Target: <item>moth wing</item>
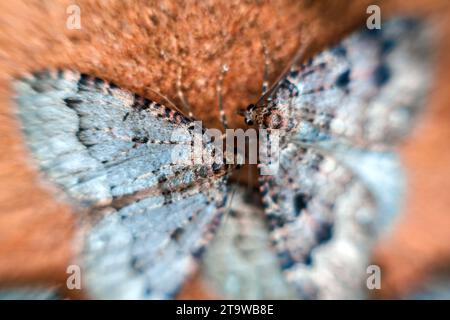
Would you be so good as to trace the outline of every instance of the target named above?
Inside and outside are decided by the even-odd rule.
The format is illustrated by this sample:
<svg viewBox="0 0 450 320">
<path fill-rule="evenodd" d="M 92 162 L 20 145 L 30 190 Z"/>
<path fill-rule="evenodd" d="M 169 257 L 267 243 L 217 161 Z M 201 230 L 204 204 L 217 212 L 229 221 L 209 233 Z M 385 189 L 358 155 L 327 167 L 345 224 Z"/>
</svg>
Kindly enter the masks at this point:
<svg viewBox="0 0 450 320">
<path fill-rule="evenodd" d="M 224 166 L 213 169 L 209 163 L 193 163 L 192 134 L 192 121 L 173 110 L 137 96 L 99 79 L 69 71 L 39 73 L 16 82 L 18 114 L 26 143 L 45 181 L 63 191 L 64 197 L 75 207 L 81 226 L 80 252 L 75 262 L 81 264 L 84 285 L 88 287 L 88 294 L 100 298 L 165 298 L 173 295 L 193 268 L 193 257 L 198 256 L 212 233 L 219 217 L 226 193 L 226 172 L 218 173 Z M 204 152 L 212 153 L 213 147 L 211 143 L 201 141 Z"/>
<path fill-rule="evenodd" d="M 382 227 L 389 224 L 397 211 L 402 188 L 401 181 L 403 177 L 398 174 L 399 165 L 393 154 L 374 152 L 370 153 L 352 149 L 329 149 L 325 146 L 317 147 L 289 143 L 281 152 L 278 172 L 272 175 L 260 176 L 260 190 L 262 195 L 271 240 L 287 282 L 293 285 L 299 297 L 307 299 L 319 299 L 328 298 L 339 299 L 364 297 L 363 285 L 369 260 L 370 250 Z M 381 172 L 378 176 L 374 172 Z"/>
<path fill-rule="evenodd" d="M 266 110 L 262 107 L 260 112 L 281 113 L 289 122 L 286 128 L 290 135 L 302 141 L 335 140 L 343 139 L 350 143 L 364 146 L 378 144 L 385 145 L 398 141 L 409 131 L 413 120 L 424 104 L 432 82 L 432 40 L 429 26 L 422 22 L 407 18 L 398 18 L 383 23 L 381 30 L 365 30 L 356 32 L 343 40 L 333 48 L 322 52 L 306 63 L 292 68 L 290 72 L 281 82 Z M 260 120 L 260 126 L 271 126 L 268 123 Z"/>
<path fill-rule="evenodd" d="M 215 292 L 223 297 L 233 299 L 290 299 L 295 298 L 294 292 L 286 282 L 280 269 L 276 255 L 270 244 L 269 232 L 265 223 L 264 214 L 258 194 L 255 190 L 246 190 L 242 187 L 238 187 L 230 204 L 230 209 L 225 216 L 216 236 L 212 241 L 205 254 L 202 265 L 202 278 Z"/>
<path fill-rule="evenodd" d="M 180 192 L 172 192 L 170 203 L 165 202 L 163 197 L 150 197 L 122 208 L 105 216 L 88 232 L 81 256 L 83 262 L 85 285 L 91 297 L 103 299 L 162 299 L 173 298 L 185 281 L 197 266 L 197 260 L 203 253 L 205 247 L 214 234 L 222 215 L 226 195 L 225 180 L 221 179 Z"/>
<path fill-rule="evenodd" d="M 198 164 L 193 162 L 192 133 L 194 123 L 179 113 L 159 104 L 137 96 L 99 79 L 68 71 L 55 73 L 44 72 L 20 81 L 16 83 L 18 111 L 26 142 L 42 172 L 53 182 L 64 189 L 68 195 L 79 203 L 87 205 L 106 205 L 116 199 L 137 194 L 150 189 L 154 191 L 175 188 L 176 184 L 188 185 L 196 180 L 212 175 L 211 165 L 202 163 Z M 212 151 L 212 143 L 202 145 L 206 153 Z"/>
</svg>

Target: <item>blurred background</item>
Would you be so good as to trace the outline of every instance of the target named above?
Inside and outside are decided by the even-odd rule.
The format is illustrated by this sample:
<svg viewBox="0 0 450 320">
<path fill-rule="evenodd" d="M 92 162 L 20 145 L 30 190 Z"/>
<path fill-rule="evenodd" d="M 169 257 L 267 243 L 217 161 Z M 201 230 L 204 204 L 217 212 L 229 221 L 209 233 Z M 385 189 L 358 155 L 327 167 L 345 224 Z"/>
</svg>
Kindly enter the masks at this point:
<svg viewBox="0 0 450 320">
<path fill-rule="evenodd" d="M 346 0 L 326 1 L 228 1 L 212 0 L 200 2 L 167 0 L 159 1 L 60 1 L 15 0 L 0 2 L 0 283 L 6 298 L 22 297 L 21 288 L 38 287 L 44 290 L 37 293 L 42 298 L 62 297 L 87 298 L 86 293 L 65 289 L 66 267 L 74 257 L 73 245 L 77 224 L 69 207 L 55 200 L 38 182 L 36 170 L 30 163 L 13 113 L 11 80 L 27 72 L 53 67 L 71 68 L 115 82 L 122 87 L 152 98 L 156 89 L 178 104 L 176 89 L 177 71 L 182 68 L 182 87 L 195 115 L 209 126 L 220 126 L 215 93 L 216 79 L 221 66 L 226 62 L 230 67 L 223 86 L 225 108 L 233 127 L 243 127 L 242 118 L 235 116 L 236 110 L 256 100 L 259 96 L 263 73 L 262 41 L 268 44 L 271 59 L 270 80 L 274 81 L 294 55 L 300 44 L 308 44 L 310 49 L 305 55 L 304 60 L 340 39 L 359 26 L 365 26 L 367 5 L 376 4 L 381 8 L 382 18 L 407 14 L 421 17 L 435 23 L 437 30 L 437 71 L 432 95 L 411 136 L 397 149 L 408 178 L 405 205 L 395 226 L 377 244 L 371 260 L 382 267 L 382 287 L 373 297 L 388 298 L 449 298 L 450 242 L 450 107 L 449 75 L 450 65 L 450 6 L 447 0 L 386 1 Z M 206 284 L 205 276 L 201 271 L 182 288 L 179 298 L 221 298 L 221 292 Z M 74 11 L 68 8 L 75 4 L 80 10 L 80 28 L 70 26 L 67 19 Z M 252 185 L 255 175 L 242 175 L 251 178 L 243 183 Z"/>
</svg>

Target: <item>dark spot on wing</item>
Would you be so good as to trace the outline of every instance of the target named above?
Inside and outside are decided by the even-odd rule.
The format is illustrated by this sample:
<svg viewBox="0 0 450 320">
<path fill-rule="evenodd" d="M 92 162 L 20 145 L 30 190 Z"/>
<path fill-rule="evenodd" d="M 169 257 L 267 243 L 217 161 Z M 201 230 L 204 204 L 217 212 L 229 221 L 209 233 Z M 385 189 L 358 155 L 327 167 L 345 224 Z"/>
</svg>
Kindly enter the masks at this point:
<svg viewBox="0 0 450 320">
<path fill-rule="evenodd" d="M 268 221 L 269 227 L 270 230 L 274 230 L 276 228 L 280 228 L 284 226 L 285 222 L 285 220 L 281 217 L 279 215 L 271 214 L 270 213 L 266 216 Z"/>
<path fill-rule="evenodd" d="M 152 289 L 150 287 L 146 287 L 144 293 L 144 295 L 148 297 L 149 296 L 152 294 Z"/>
<path fill-rule="evenodd" d="M 319 171 L 319 166 L 320 164 L 323 160 L 324 159 L 322 155 L 318 154 L 317 154 L 315 158 L 311 161 L 310 166 L 311 170 L 318 171 Z"/>
<path fill-rule="evenodd" d="M 416 29 L 419 25 L 420 27 L 420 23 L 418 19 L 410 18 L 404 18 L 406 19 L 402 19 L 399 23 L 403 24 L 404 27 L 409 30 Z M 413 30 L 412 32 L 414 32 Z"/>
<path fill-rule="evenodd" d="M 142 137 L 136 136 L 132 138 L 132 142 L 135 142 L 143 144 L 147 143 L 149 140 L 149 138 L 145 136 L 140 136 Z"/>
<path fill-rule="evenodd" d="M 205 251 L 205 246 L 203 246 L 201 247 L 194 252 L 192 254 L 193 257 L 197 259 L 200 259 L 203 255 Z"/>
<path fill-rule="evenodd" d="M 59 79 L 63 79 L 64 77 L 64 71 L 62 69 L 58 69 L 57 72 L 57 78 Z"/>
<path fill-rule="evenodd" d="M 139 110 L 139 111 L 148 109 L 152 101 L 146 98 L 144 98 L 136 94 L 135 93 L 132 108 Z"/>
<path fill-rule="evenodd" d="M 323 223 L 317 233 L 317 238 L 316 238 L 319 244 L 322 244 L 330 240 L 332 236 L 333 226 L 331 223 Z"/>
<path fill-rule="evenodd" d="M 80 76 L 80 77 L 77 84 L 78 90 L 79 91 L 81 91 L 85 89 L 84 87 L 88 86 L 91 78 L 89 75 L 82 73 Z"/>
<path fill-rule="evenodd" d="M 297 69 L 291 69 L 289 72 L 289 76 L 293 78 L 296 78 L 298 76 L 299 72 L 299 70 Z"/>
<path fill-rule="evenodd" d="M 332 49 L 332 53 L 336 55 L 336 56 L 345 57 L 347 55 L 347 51 L 345 47 L 341 45 L 339 45 L 337 46 Z"/>
<path fill-rule="evenodd" d="M 132 256 L 130 262 L 130 264 L 131 268 L 139 273 L 142 273 L 144 271 L 142 267 L 143 266 L 140 266 L 138 258 L 136 256 Z"/>
<path fill-rule="evenodd" d="M 126 120 L 128 117 L 130 113 L 128 111 L 124 116 L 122 120 L 122 121 L 126 121 Z"/>
<path fill-rule="evenodd" d="M 167 177 L 163 175 L 164 176 L 159 177 L 158 182 L 158 184 L 162 184 L 168 181 L 168 178 Z"/>
<path fill-rule="evenodd" d="M 95 85 L 98 87 L 102 87 L 104 85 L 105 81 L 103 79 L 96 77 L 95 76 L 94 81 Z"/>
<path fill-rule="evenodd" d="M 372 38 L 378 38 L 382 36 L 382 30 L 380 29 L 365 29 L 362 34 L 367 37 Z"/>
<path fill-rule="evenodd" d="M 350 81 L 350 69 L 347 69 L 347 70 L 343 72 L 337 77 L 336 81 L 336 85 L 341 88 L 347 87 Z"/>
<path fill-rule="evenodd" d="M 375 69 L 374 73 L 373 78 L 376 85 L 380 87 L 384 85 L 389 81 L 391 74 L 389 67 L 385 64 L 381 64 Z"/>
<path fill-rule="evenodd" d="M 146 110 L 147 109 L 148 109 L 150 105 L 152 102 L 152 101 L 146 98 L 143 101 L 142 109 Z"/>
<path fill-rule="evenodd" d="M 279 194 L 277 193 L 276 193 L 272 195 L 272 200 L 274 203 L 278 203 L 279 198 Z"/>
<path fill-rule="evenodd" d="M 215 173 L 217 173 L 222 167 L 222 165 L 215 162 L 212 164 L 212 168 Z"/>
<path fill-rule="evenodd" d="M 282 82 L 281 81 L 280 87 L 288 91 L 290 97 L 295 97 L 299 95 L 299 92 L 296 85 L 285 78 Z"/>
<path fill-rule="evenodd" d="M 184 232 L 184 229 L 180 227 L 177 227 L 172 233 L 170 236 L 171 239 L 175 241 L 179 241 L 181 236 Z"/>
<path fill-rule="evenodd" d="M 264 187 L 263 185 L 260 189 L 260 194 L 263 198 L 264 197 L 268 194 L 269 190 L 269 188 L 264 185 Z"/>
<path fill-rule="evenodd" d="M 305 256 L 303 261 L 305 265 L 310 266 L 312 265 L 312 261 L 311 252 L 310 252 Z"/>
<path fill-rule="evenodd" d="M 39 77 L 35 75 L 35 79 L 30 81 L 24 80 L 25 82 L 29 83 L 29 84 L 34 91 L 40 93 L 48 91 L 53 89 L 53 84 L 45 79 L 41 74 L 40 77 Z M 35 81 L 38 80 L 40 81 Z"/>
<path fill-rule="evenodd" d="M 203 178 L 209 177 L 208 176 L 208 171 L 207 167 L 201 167 L 198 171 L 199 176 Z"/>
<path fill-rule="evenodd" d="M 310 196 L 307 195 L 303 193 L 299 193 L 294 196 L 294 212 L 296 216 L 299 216 L 302 210 L 304 210 L 307 206 L 310 199 Z"/>
<path fill-rule="evenodd" d="M 381 48 L 381 54 L 386 54 L 392 51 L 396 44 L 395 40 L 389 39 L 387 39 L 383 41 Z"/>
<path fill-rule="evenodd" d="M 135 94 L 134 95 L 133 101 L 132 108 L 139 110 L 141 108 L 142 104 L 142 99 L 139 95 Z"/>
<path fill-rule="evenodd" d="M 278 253 L 278 257 L 280 261 L 282 270 L 285 270 L 290 268 L 296 264 L 296 261 L 292 258 L 291 254 L 287 251 L 283 251 Z"/>
<path fill-rule="evenodd" d="M 231 209 L 230 209 L 228 214 L 229 214 L 230 217 L 234 217 L 234 218 L 238 217 L 239 213 L 238 211 Z"/>
<path fill-rule="evenodd" d="M 39 80 L 44 80 L 50 78 L 50 74 L 48 70 L 42 70 L 44 71 L 39 71 L 34 73 L 34 77 Z"/>
<path fill-rule="evenodd" d="M 65 98 L 64 101 L 66 105 L 70 108 L 73 108 L 78 104 L 82 102 L 82 100 L 74 98 L 68 97 L 70 98 Z"/>
</svg>

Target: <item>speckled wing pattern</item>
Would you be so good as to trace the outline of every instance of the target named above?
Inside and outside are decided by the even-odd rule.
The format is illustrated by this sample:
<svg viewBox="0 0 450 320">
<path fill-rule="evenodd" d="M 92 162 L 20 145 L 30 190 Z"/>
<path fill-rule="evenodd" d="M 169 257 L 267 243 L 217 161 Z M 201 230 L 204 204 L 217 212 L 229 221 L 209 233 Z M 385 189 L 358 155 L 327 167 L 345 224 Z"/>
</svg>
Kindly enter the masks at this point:
<svg viewBox="0 0 450 320">
<path fill-rule="evenodd" d="M 63 191 L 63 196 L 71 202 L 79 213 L 83 247 L 75 264 L 82 264 L 83 280 L 89 295 L 98 298 L 165 298 L 173 296 L 193 268 L 195 257 L 200 255 L 220 219 L 225 199 L 228 172 L 225 167 L 179 161 L 192 159 L 192 140 L 189 140 L 194 125 L 192 120 L 162 105 L 140 97 L 100 79 L 70 71 L 44 71 L 15 82 L 18 111 L 26 142 L 45 180 Z M 203 142 L 203 149 L 212 153 L 211 143 Z M 176 147 L 177 155 L 174 163 L 173 153 Z"/>
<path fill-rule="evenodd" d="M 414 19 L 399 18 L 383 23 L 381 30 L 364 30 L 353 34 L 331 49 L 324 51 L 306 63 L 294 66 L 266 100 L 255 108 L 254 119 L 261 129 L 281 129 L 279 171 L 273 175 L 260 176 L 260 188 L 269 225 L 272 244 L 276 251 L 284 274 L 289 283 L 293 284 L 299 296 L 305 298 L 349 297 L 345 292 L 337 293 L 336 281 L 359 279 L 361 285 L 368 257 L 360 254 L 361 250 L 369 251 L 377 215 L 385 215 L 389 196 L 383 189 L 383 171 L 370 166 L 365 168 L 363 158 L 370 158 L 373 165 L 387 162 L 395 163 L 389 148 L 407 133 L 415 116 L 423 105 L 432 80 L 431 47 L 429 29 Z M 360 270 L 352 274 L 348 272 L 352 264 L 360 266 Z"/>
<path fill-rule="evenodd" d="M 288 74 L 279 84 L 278 89 L 274 92 L 268 105 L 258 110 L 257 120 L 263 127 L 284 129 L 293 138 L 306 142 L 342 139 L 354 145 L 368 146 L 392 144 L 405 135 L 411 127 L 411 121 L 423 105 L 432 81 L 432 74 L 430 32 L 422 23 L 412 19 L 395 19 L 384 23 L 382 29 L 369 30 L 365 29 L 350 36 L 333 48 L 322 52 L 304 64 L 293 66 Z"/>
<path fill-rule="evenodd" d="M 337 202 L 329 206 L 327 220 L 315 221 L 320 216 L 320 208 L 328 203 L 316 201 L 311 206 L 310 215 L 305 212 L 299 222 L 291 224 L 285 230 L 293 250 L 299 253 L 305 262 L 299 263 L 289 259 L 289 254 L 281 254 L 271 246 L 271 232 L 268 227 L 257 191 L 237 189 L 232 201 L 230 214 L 226 216 L 215 238 L 210 245 L 203 260 L 202 271 L 205 281 L 213 291 L 224 297 L 235 299 L 315 299 L 319 298 L 334 299 L 362 299 L 367 297 L 367 291 L 362 284 L 366 276 L 366 269 L 370 262 L 371 248 L 377 235 L 386 231 L 386 225 L 391 225 L 400 204 L 403 177 L 400 164 L 394 155 L 390 153 L 350 152 L 334 152 L 343 163 L 353 164 L 352 171 L 358 172 L 366 185 L 371 186 L 375 200 L 361 182 L 351 180 L 350 170 L 333 173 L 329 179 L 333 183 L 320 191 L 316 190 L 316 198 L 330 194 L 326 200 Z M 318 179 L 317 187 L 326 177 L 326 173 L 321 176 L 313 167 L 303 163 L 301 168 L 296 168 L 294 159 L 285 159 L 293 161 L 292 175 L 310 173 L 310 179 Z M 288 263 L 296 264 L 294 279 L 285 277 Z M 339 181 L 333 181 L 332 177 L 338 177 L 341 182 L 350 179 L 350 183 L 343 194 Z M 283 191 L 278 185 L 274 193 L 290 196 L 291 189 Z M 374 199 L 383 211 L 382 215 L 377 216 L 373 206 Z M 302 156 L 310 159 L 310 163 L 318 163 L 313 154 L 307 156 L 302 149 Z M 332 157 L 326 165 L 329 171 L 336 162 Z M 356 214 L 353 210 L 356 206 L 363 206 Z M 319 246 L 313 247 L 317 240 L 323 240 Z M 310 191 L 314 185 L 302 187 Z M 280 268 L 280 260 L 285 269 Z M 367 199 L 371 204 L 364 204 Z"/>
<path fill-rule="evenodd" d="M 281 237 L 285 236 L 292 250 L 297 252 L 303 262 L 294 261 L 289 252 L 278 246 L 280 242 L 274 241 L 274 231 L 278 218 L 270 216 L 267 222 L 256 191 L 237 189 L 231 204 L 231 210 L 222 223 L 203 260 L 202 269 L 203 278 L 213 291 L 223 297 L 235 299 L 367 299 L 368 293 L 363 283 L 367 277 L 366 269 L 370 262 L 371 249 L 378 235 L 386 233 L 398 213 L 404 188 L 404 178 L 398 158 L 391 152 L 370 152 L 363 150 L 333 149 L 333 157 L 327 156 L 324 164 L 320 164 L 320 156 L 304 149 L 300 152 L 303 159 L 301 168 L 297 167 L 298 159 L 284 158 L 283 170 L 291 170 L 290 178 L 297 175 L 317 182 L 298 188 L 315 195 L 308 212 L 303 211 L 299 221 L 295 223 L 296 215 L 292 216 Z M 283 186 L 273 185 L 273 194 L 278 194 L 280 204 L 286 206 L 293 191 L 287 180 Z M 334 172 L 336 160 L 349 166 Z M 300 210 L 304 200 L 299 194 L 295 210 Z M 375 201 L 382 214 L 378 214 L 374 207 Z M 316 164 L 327 172 L 317 172 Z M 330 185 L 324 187 L 320 184 L 328 181 Z M 357 172 L 358 180 L 352 177 Z"/>
</svg>

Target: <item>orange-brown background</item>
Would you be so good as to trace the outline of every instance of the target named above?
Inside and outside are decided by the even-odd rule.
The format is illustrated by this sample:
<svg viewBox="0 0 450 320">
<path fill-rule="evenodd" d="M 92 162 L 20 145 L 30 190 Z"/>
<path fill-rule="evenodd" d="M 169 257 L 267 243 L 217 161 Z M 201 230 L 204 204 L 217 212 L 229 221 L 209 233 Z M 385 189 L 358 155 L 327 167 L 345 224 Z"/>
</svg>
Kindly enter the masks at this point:
<svg viewBox="0 0 450 320">
<path fill-rule="evenodd" d="M 415 288 L 436 270 L 447 267 L 450 262 L 450 130 L 449 85 L 450 51 L 450 4 L 447 0 L 388 1 L 347 0 L 324 1 L 250 1 L 246 2 L 219 0 L 199 1 L 83 1 L 44 1 L 16 0 L 0 2 L 0 280 L 2 285 L 65 283 L 65 269 L 73 257 L 72 243 L 76 226 L 69 207 L 56 201 L 52 195 L 38 183 L 36 172 L 26 153 L 14 115 L 10 85 L 12 78 L 28 71 L 51 67 L 69 67 L 113 81 L 123 87 L 157 100 L 151 90 L 158 90 L 179 105 L 175 86 L 178 70 L 182 70 L 182 87 L 196 116 L 210 126 L 219 126 L 215 87 L 221 65 L 227 63 L 230 67 L 224 83 L 225 107 L 233 127 L 242 126 L 242 119 L 235 116 L 235 110 L 256 100 L 260 92 L 263 70 L 262 42 L 269 48 L 271 61 L 270 78 L 274 80 L 295 53 L 300 44 L 309 46 L 304 59 L 340 38 L 367 18 L 366 9 L 369 4 L 380 4 L 383 16 L 406 12 L 425 16 L 434 21 L 440 21 L 441 35 L 436 86 L 426 112 L 410 138 L 400 149 L 409 177 L 407 204 L 401 220 L 392 237 L 382 241 L 373 259 L 382 266 L 382 297 L 396 297 Z M 81 30 L 66 29 L 67 5 L 77 3 L 81 9 Z M 210 297 L 199 281 L 194 278 L 183 291 L 181 297 Z"/>
</svg>

